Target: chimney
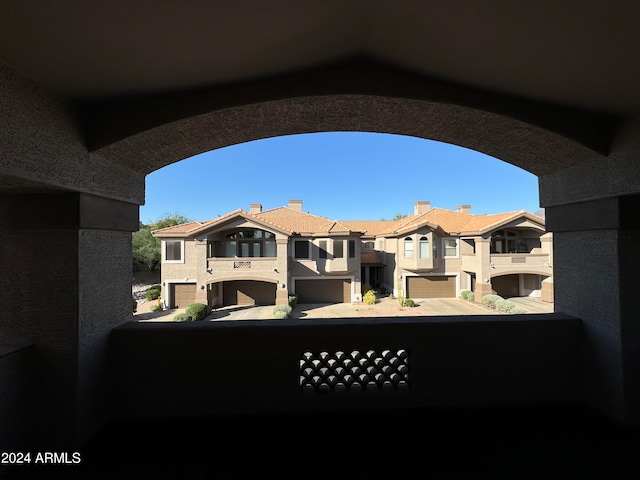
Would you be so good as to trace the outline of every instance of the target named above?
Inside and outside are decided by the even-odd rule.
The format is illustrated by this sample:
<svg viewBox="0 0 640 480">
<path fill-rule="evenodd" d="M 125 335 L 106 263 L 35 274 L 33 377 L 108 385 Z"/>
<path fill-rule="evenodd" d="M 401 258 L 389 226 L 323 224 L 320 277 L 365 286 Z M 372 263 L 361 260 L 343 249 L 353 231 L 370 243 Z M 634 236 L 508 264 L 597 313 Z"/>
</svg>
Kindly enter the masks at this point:
<svg viewBox="0 0 640 480">
<path fill-rule="evenodd" d="M 255 204 L 250 204 L 250 213 L 261 213 L 262 211 L 262 205 L 257 203 Z"/>
<path fill-rule="evenodd" d="M 428 201 L 419 201 L 414 203 L 414 214 L 416 215 L 420 215 L 429 211 L 431 207 L 430 206 L 430 202 Z"/>
<path fill-rule="evenodd" d="M 289 208 L 294 210 L 301 211 L 302 211 L 302 200 L 289 200 L 288 205 Z"/>
<path fill-rule="evenodd" d="M 471 205 L 461 205 L 457 207 L 456 211 L 460 213 L 471 214 Z"/>
</svg>

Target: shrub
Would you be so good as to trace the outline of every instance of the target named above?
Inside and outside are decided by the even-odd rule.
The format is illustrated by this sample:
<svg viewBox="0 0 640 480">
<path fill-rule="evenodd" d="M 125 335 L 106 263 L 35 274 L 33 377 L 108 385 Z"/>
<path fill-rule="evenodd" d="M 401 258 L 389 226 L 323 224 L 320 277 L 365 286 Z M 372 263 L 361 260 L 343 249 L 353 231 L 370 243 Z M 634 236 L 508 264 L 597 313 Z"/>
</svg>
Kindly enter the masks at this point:
<svg viewBox="0 0 640 480">
<path fill-rule="evenodd" d="M 403 303 L 403 306 L 410 307 L 415 307 L 415 303 L 414 300 L 410 299 L 405 299 Z"/>
<path fill-rule="evenodd" d="M 469 290 L 462 290 L 460 293 L 460 298 L 464 299 L 462 300 L 467 300 L 467 298 L 468 294 L 473 293 Z"/>
<path fill-rule="evenodd" d="M 515 306 L 510 312 L 512 314 L 523 314 L 527 312 L 527 310 L 519 306 Z"/>
<path fill-rule="evenodd" d="M 361 287 L 361 292 L 364 296 L 368 291 L 374 290 L 373 289 L 370 284 L 364 283 Z"/>
<path fill-rule="evenodd" d="M 496 308 L 495 304 L 497 300 L 504 300 L 501 296 L 492 294 L 488 294 L 483 296 L 482 301 L 483 305 L 487 306 L 487 307 L 495 309 Z"/>
<path fill-rule="evenodd" d="M 506 313 L 511 313 L 511 311 L 517 306 L 512 301 L 501 299 L 502 300 L 497 300 L 495 303 L 495 309 L 501 312 Z"/>
<path fill-rule="evenodd" d="M 185 310 L 185 314 L 186 314 L 190 317 L 192 321 L 197 321 L 202 320 L 206 317 L 207 313 L 207 305 L 200 303 L 194 303 L 187 306 Z"/>
<path fill-rule="evenodd" d="M 176 322 L 179 322 L 192 321 L 192 318 L 187 314 L 183 312 L 176 315 L 175 315 L 173 320 Z"/>
<path fill-rule="evenodd" d="M 288 304 L 294 309 L 297 304 L 298 296 L 296 295 L 289 295 L 288 300 Z"/>
<path fill-rule="evenodd" d="M 132 304 L 133 309 L 133 313 L 135 313 L 137 312 L 137 308 L 138 304 L 135 298 L 132 295 L 133 306 Z"/>
<path fill-rule="evenodd" d="M 161 294 L 161 292 L 160 288 L 152 287 L 145 292 L 145 296 L 148 302 L 149 301 L 155 300 L 159 298 Z"/>
<path fill-rule="evenodd" d="M 284 319 L 288 318 L 288 314 L 286 312 L 282 311 L 276 311 L 278 312 L 274 312 L 274 319 Z"/>
<path fill-rule="evenodd" d="M 293 310 L 291 306 L 289 305 L 276 305 L 273 309 L 273 313 L 275 318 L 287 318 Z M 284 317 L 278 316 L 278 315 L 282 313 L 286 314 L 285 315 Z"/>
<path fill-rule="evenodd" d="M 471 292 L 471 291 L 467 293 L 465 300 L 466 300 L 469 302 L 474 302 L 475 300 L 475 296 L 474 292 Z"/>
<path fill-rule="evenodd" d="M 150 306 L 150 311 L 153 312 L 161 311 L 162 310 L 162 306 L 158 303 Z"/>
<path fill-rule="evenodd" d="M 368 305 L 372 305 L 376 303 L 376 296 L 374 291 L 373 290 L 369 290 L 364 294 L 363 298 L 363 302 Z"/>
<path fill-rule="evenodd" d="M 392 293 L 390 293 L 389 296 L 390 299 L 394 299 L 396 298 L 394 294 Z"/>
</svg>

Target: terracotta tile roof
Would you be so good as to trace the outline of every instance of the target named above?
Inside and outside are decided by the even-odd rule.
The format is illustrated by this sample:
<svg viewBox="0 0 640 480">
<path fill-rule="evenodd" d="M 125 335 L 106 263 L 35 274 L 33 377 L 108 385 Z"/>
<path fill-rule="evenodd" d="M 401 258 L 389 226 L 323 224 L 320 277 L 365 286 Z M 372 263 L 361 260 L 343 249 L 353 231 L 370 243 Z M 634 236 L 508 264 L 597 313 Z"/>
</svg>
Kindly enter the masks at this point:
<svg viewBox="0 0 640 480">
<path fill-rule="evenodd" d="M 487 215 L 477 215 L 436 208 L 432 208 L 428 212 L 418 215 L 411 215 L 399 220 L 350 220 L 336 221 L 287 207 L 280 207 L 258 213 L 250 213 L 240 209 L 235 210 L 215 219 L 204 222 L 191 222 L 154 231 L 154 236 L 172 236 L 189 235 L 239 215 L 247 219 L 251 219 L 288 233 L 313 234 L 338 234 L 363 233 L 365 237 L 401 235 L 424 226 L 449 234 L 479 234 L 523 216 L 544 225 L 544 218 L 523 210 Z"/>
<path fill-rule="evenodd" d="M 444 233 L 453 234 L 464 232 L 468 234 L 481 233 L 522 216 L 526 216 L 544 225 L 544 218 L 523 210 L 487 215 L 478 215 L 447 210 L 439 208 L 432 208 L 428 212 L 418 215 L 411 215 L 395 221 L 342 221 L 352 228 L 358 228 L 365 232 L 365 236 L 373 236 L 396 235 L 408 232 L 423 226 L 427 226 L 435 230 L 439 227 Z"/>
<path fill-rule="evenodd" d="M 343 233 L 347 234 L 354 231 L 342 222 L 339 222 L 315 215 L 285 207 L 279 207 L 273 209 L 251 215 L 257 218 L 281 227 L 292 232 L 301 233 Z"/>
<path fill-rule="evenodd" d="M 399 221 L 387 220 L 370 221 L 348 220 L 343 220 L 342 223 L 349 227 L 353 231 L 359 231 L 364 232 L 366 236 L 375 236 L 379 234 L 391 230 L 392 231 Z"/>
<path fill-rule="evenodd" d="M 195 230 L 202 226 L 202 223 L 195 221 L 190 222 L 152 231 L 153 234 L 156 235 L 159 233 L 164 234 L 186 234 L 193 230 Z"/>
</svg>

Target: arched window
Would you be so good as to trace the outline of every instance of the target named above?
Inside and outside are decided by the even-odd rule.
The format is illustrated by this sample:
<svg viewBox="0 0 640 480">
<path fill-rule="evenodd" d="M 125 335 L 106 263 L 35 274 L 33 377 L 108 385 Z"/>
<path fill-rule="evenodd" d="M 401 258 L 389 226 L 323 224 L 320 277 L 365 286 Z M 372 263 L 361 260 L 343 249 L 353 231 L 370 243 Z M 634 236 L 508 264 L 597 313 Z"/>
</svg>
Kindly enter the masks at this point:
<svg viewBox="0 0 640 480">
<path fill-rule="evenodd" d="M 404 240 L 404 258 L 414 258 L 414 248 L 413 241 L 410 237 L 406 237 Z"/>
<path fill-rule="evenodd" d="M 420 238 L 419 243 L 419 258 L 429 258 L 429 242 L 428 238 L 424 236 Z"/>
</svg>

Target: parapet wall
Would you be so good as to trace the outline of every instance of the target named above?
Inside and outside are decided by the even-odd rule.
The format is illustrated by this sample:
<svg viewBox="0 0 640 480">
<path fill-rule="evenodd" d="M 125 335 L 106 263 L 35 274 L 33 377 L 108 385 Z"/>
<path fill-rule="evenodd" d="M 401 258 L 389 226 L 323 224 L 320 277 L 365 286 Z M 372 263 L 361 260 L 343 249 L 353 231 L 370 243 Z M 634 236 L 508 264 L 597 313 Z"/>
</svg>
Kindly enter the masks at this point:
<svg viewBox="0 0 640 480">
<path fill-rule="evenodd" d="M 210 323 L 128 323 L 112 330 L 111 345 L 116 417 L 126 420 L 159 417 L 319 411 L 370 408 L 496 406 L 548 403 L 570 403 L 578 400 L 580 376 L 580 319 L 556 313 L 543 315 L 452 317 L 356 319 L 293 321 L 246 321 Z"/>
</svg>

